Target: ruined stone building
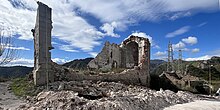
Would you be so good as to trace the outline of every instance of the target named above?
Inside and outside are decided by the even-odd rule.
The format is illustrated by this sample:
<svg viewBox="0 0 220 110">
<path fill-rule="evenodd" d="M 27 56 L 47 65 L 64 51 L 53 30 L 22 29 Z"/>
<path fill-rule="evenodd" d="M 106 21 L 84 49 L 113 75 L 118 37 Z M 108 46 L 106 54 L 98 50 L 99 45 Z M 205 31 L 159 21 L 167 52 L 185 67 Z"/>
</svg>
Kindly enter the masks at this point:
<svg viewBox="0 0 220 110">
<path fill-rule="evenodd" d="M 51 71 L 51 54 L 50 50 L 54 48 L 52 47 L 51 42 L 51 33 L 52 27 L 51 12 L 51 8 L 50 8 L 46 5 L 40 2 L 37 2 L 38 5 L 37 14 L 35 28 L 31 30 L 33 32 L 34 40 L 34 65 L 33 76 L 35 85 L 42 85 L 47 83 L 48 82 L 53 82 L 54 78 L 53 79 L 53 74 Z"/>
<path fill-rule="evenodd" d="M 150 43 L 148 39 L 141 37 L 135 36 L 131 36 L 125 40 L 119 45 L 113 43 L 113 44 L 108 43 L 110 42 L 106 42 L 104 47 L 100 53 L 95 57 L 95 59 L 90 62 L 89 61 L 88 67 L 91 69 L 97 69 L 110 70 L 114 68 L 124 68 L 126 69 L 133 68 L 136 66 L 141 66 L 144 64 L 145 64 L 144 66 L 149 67 L 150 59 Z"/>
<path fill-rule="evenodd" d="M 38 4 L 37 15 L 35 27 L 32 31 L 34 38 L 34 65 L 33 76 L 35 85 L 42 85 L 47 84 L 54 81 L 80 81 L 84 80 L 101 81 L 110 81 L 117 82 L 119 81 L 128 84 L 135 84 L 140 85 L 149 86 L 150 78 L 150 71 L 149 67 L 150 63 L 150 41 L 146 38 L 135 36 L 130 36 L 126 39 L 119 45 L 115 44 L 111 44 L 108 42 L 106 42 L 104 47 L 100 53 L 93 60 L 89 62 L 88 67 L 92 70 L 106 70 L 111 72 L 106 73 L 97 71 L 88 71 L 90 72 L 82 71 L 77 71 L 57 65 L 51 62 L 51 54 L 50 50 L 53 49 L 51 42 L 51 33 L 52 27 L 51 12 L 51 8 L 41 2 L 37 2 Z M 119 68 L 125 70 L 123 71 L 114 73 L 114 72 L 110 70 L 113 70 Z"/>
<path fill-rule="evenodd" d="M 117 78 L 123 80 L 134 79 L 130 81 L 132 82 L 130 83 L 138 83 L 138 82 L 143 85 L 149 85 L 150 75 L 149 77 L 150 71 L 150 44 L 149 39 L 131 35 L 133 36 L 128 36 L 130 37 L 126 39 L 119 45 L 115 44 L 111 44 L 108 42 L 105 43 L 105 45 L 100 53 L 93 60 L 89 62 L 88 67 L 89 69 L 94 70 L 102 70 L 107 71 L 119 68 L 130 69 L 129 71 L 125 72 L 124 71 L 124 75 L 120 75 L 117 77 L 127 77 L 125 78 Z"/>
</svg>

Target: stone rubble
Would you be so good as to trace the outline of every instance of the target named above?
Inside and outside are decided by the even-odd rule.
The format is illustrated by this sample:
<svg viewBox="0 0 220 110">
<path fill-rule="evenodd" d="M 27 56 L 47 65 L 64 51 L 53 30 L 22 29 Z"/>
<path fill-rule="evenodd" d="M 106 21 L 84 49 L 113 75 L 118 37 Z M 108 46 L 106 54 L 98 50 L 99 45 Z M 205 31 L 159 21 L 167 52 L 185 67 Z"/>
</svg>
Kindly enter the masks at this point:
<svg viewBox="0 0 220 110">
<path fill-rule="evenodd" d="M 167 107 L 172 105 L 186 103 L 202 99 L 197 95 L 191 93 L 180 91 L 176 93 L 169 90 L 163 90 L 157 91 L 141 86 L 124 85 L 124 84 L 112 82 L 103 82 L 81 81 L 80 82 L 74 81 L 68 82 L 55 82 L 50 85 L 51 91 L 45 91 L 41 92 L 35 97 L 27 104 L 21 106 L 17 109 L 30 110 L 39 110 L 44 109 L 55 110 L 59 109 L 60 110 L 115 110 L 161 110 Z"/>
</svg>

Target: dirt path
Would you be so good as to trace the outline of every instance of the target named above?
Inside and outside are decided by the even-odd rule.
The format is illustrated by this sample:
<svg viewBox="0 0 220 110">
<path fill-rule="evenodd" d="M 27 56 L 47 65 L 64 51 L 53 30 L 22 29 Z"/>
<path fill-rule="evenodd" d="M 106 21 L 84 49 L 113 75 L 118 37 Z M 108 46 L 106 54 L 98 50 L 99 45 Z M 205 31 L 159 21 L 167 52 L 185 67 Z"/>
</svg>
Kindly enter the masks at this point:
<svg viewBox="0 0 220 110">
<path fill-rule="evenodd" d="M 0 82 L 0 110 L 5 110 L 7 109 L 12 110 L 16 110 L 14 109 L 20 106 L 20 105 L 25 104 L 25 102 L 19 99 L 13 94 L 8 90 L 8 87 L 11 82 Z"/>
<path fill-rule="evenodd" d="M 220 101 L 213 101 L 201 100 L 197 100 L 197 101 L 184 104 L 179 104 L 169 107 L 168 107 L 163 110 L 220 110 Z"/>
</svg>

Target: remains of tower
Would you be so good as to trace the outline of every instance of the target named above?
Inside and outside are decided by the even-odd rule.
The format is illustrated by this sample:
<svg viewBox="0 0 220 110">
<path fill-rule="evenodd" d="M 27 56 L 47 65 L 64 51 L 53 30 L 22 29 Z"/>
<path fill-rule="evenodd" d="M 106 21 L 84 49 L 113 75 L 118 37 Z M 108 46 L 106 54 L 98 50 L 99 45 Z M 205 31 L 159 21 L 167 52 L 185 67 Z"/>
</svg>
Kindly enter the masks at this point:
<svg viewBox="0 0 220 110">
<path fill-rule="evenodd" d="M 123 41 L 120 45 L 115 44 L 111 44 L 108 42 L 106 42 L 104 47 L 102 50 L 93 60 L 89 62 L 88 67 L 89 69 L 94 70 L 99 70 L 110 71 L 116 68 L 116 69 L 119 68 L 129 69 L 140 68 L 132 72 L 136 73 L 133 75 L 138 78 L 139 82 L 143 85 L 148 85 L 149 83 L 150 78 L 149 74 L 150 70 L 149 68 L 150 64 L 150 43 L 148 39 L 147 38 L 135 36 L 131 35 L 131 36 Z"/>
<path fill-rule="evenodd" d="M 51 8 L 50 8 L 46 5 L 40 2 L 37 2 L 38 5 L 37 14 L 35 28 L 31 30 L 33 32 L 34 40 L 34 65 L 33 76 L 35 85 L 43 85 L 47 83 L 55 81 L 54 80 L 54 76 L 52 71 L 51 70 L 51 54 L 50 50 L 54 48 L 52 47 L 51 42 L 51 33 L 52 27 L 51 12 Z"/>
<path fill-rule="evenodd" d="M 131 36 L 128 38 L 119 45 L 113 43 L 113 44 L 108 43 L 110 42 L 106 42 L 104 47 L 100 53 L 90 62 L 89 61 L 88 67 L 91 69 L 97 69 L 110 70 L 114 68 L 121 68 L 130 69 L 136 67 L 134 66 L 139 66 L 143 68 L 146 67 L 148 68 L 149 67 L 150 59 L 150 44 L 148 39 L 141 37 L 135 36 Z"/>
</svg>

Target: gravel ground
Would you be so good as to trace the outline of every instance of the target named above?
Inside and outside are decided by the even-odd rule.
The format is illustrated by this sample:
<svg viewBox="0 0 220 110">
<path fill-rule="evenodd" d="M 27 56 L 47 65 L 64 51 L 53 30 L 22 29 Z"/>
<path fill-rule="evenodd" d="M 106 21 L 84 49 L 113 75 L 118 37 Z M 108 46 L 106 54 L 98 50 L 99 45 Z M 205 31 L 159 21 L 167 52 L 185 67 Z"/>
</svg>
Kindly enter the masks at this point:
<svg viewBox="0 0 220 110">
<path fill-rule="evenodd" d="M 55 82 L 50 85 L 51 91 L 44 91 L 40 93 L 34 97 L 29 97 L 30 101 L 26 103 L 15 96 L 8 89 L 10 82 L 0 83 L 0 110 L 5 109 L 13 110 L 17 108 L 19 110 L 31 110 L 36 109 L 42 110 L 46 109 L 57 110 L 89 110 L 116 110 L 114 109 L 121 110 L 220 110 L 220 98 L 216 97 L 209 96 L 203 95 L 197 95 L 187 92 L 180 91 L 176 93 L 169 90 L 162 90 L 158 91 L 152 90 L 148 88 L 139 86 L 125 85 L 120 83 L 110 82 L 96 82 L 96 83 L 89 81 L 83 81 L 79 82 L 73 81 L 68 82 Z"/>
<path fill-rule="evenodd" d="M 186 92 L 180 91 L 176 93 L 169 90 L 162 90 L 158 91 L 152 90 L 148 88 L 139 86 L 134 86 L 130 85 L 130 86 L 119 83 L 111 82 L 96 82 L 96 83 L 89 81 L 82 81 L 80 82 L 73 81 L 69 82 L 56 82 L 51 85 L 53 91 L 44 91 L 40 93 L 35 97 L 28 103 L 20 107 L 19 109 L 24 109 L 24 110 L 28 109 L 32 110 L 35 109 L 39 110 L 43 109 L 62 110 L 162 110 L 167 107 L 177 104 L 181 104 L 185 103 L 192 102 L 197 99 L 199 99 L 196 95 Z"/>
<path fill-rule="evenodd" d="M 8 109 L 11 110 L 15 110 L 15 108 L 19 107 L 21 105 L 25 104 L 25 102 L 19 99 L 13 94 L 10 92 L 11 91 L 7 89 L 10 87 L 8 87 L 11 82 L 1 82 L 0 85 L 0 110 L 2 109 L 4 110 Z"/>
</svg>

